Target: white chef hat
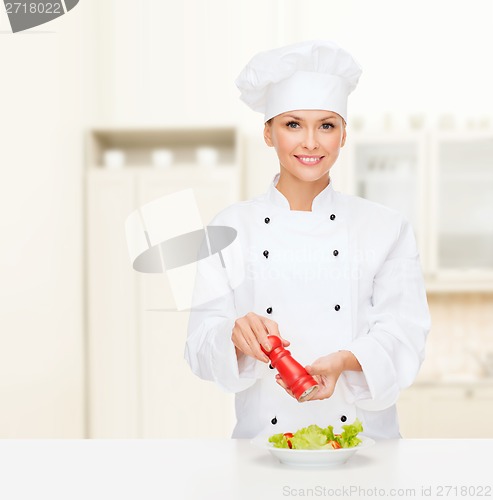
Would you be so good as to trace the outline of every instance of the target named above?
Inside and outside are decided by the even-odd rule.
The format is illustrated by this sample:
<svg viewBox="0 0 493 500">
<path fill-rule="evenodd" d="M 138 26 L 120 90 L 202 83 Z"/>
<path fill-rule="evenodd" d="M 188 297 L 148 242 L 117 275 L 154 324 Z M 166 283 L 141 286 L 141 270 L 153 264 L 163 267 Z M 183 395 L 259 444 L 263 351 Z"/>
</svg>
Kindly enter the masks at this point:
<svg viewBox="0 0 493 500">
<path fill-rule="evenodd" d="M 241 92 L 240 99 L 255 111 L 264 112 L 264 122 L 277 115 L 289 111 L 307 109 L 318 109 L 336 112 L 347 122 L 347 98 L 355 88 L 362 71 L 360 66 L 349 53 L 332 41 L 315 40 L 306 41 L 259 53 L 252 58 L 234 82 Z"/>
</svg>

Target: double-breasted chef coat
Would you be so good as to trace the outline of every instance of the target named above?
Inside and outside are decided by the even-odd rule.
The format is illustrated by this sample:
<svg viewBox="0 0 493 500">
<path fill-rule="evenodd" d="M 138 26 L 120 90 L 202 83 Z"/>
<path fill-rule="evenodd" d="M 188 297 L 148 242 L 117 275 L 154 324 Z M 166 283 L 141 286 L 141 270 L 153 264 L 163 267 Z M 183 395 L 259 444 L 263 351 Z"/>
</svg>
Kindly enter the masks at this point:
<svg viewBox="0 0 493 500">
<path fill-rule="evenodd" d="M 333 425 L 336 430 L 358 417 L 362 421 L 365 434 L 377 438 L 400 438 L 395 404 L 400 390 L 412 384 L 424 357 L 425 340 L 430 327 L 430 317 L 416 243 L 411 225 L 400 213 L 379 204 L 335 191 L 331 182 L 312 202 L 312 211 L 291 210 L 288 201 L 276 187 L 279 177 L 278 173 L 266 193 L 249 201 L 236 203 L 222 211 L 212 220 L 211 225 L 233 227 L 238 237 L 211 263 L 211 259 L 199 261 L 196 287 L 215 291 L 215 298 L 204 307 L 193 308 L 189 320 L 185 357 L 193 372 L 201 378 L 213 381 L 226 391 L 235 393 L 236 425 L 231 437 L 246 438 L 296 430 L 309 424 Z M 251 311 L 277 322 L 282 336 L 292 343 L 288 348 L 294 358 L 305 366 L 320 357 L 338 350 L 350 350 L 362 366 L 362 372 L 347 371 L 342 373 L 333 396 L 327 399 L 299 403 L 275 382 L 276 369 L 242 353 L 237 357 L 231 338 L 235 320 Z"/>
</svg>

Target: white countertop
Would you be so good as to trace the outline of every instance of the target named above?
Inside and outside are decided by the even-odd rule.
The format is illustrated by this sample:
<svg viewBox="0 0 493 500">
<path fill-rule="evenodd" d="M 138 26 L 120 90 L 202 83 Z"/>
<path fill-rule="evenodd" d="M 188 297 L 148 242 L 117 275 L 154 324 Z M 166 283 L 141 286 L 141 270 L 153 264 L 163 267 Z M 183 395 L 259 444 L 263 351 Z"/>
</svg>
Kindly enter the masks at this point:
<svg viewBox="0 0 493 500">
<path fill-rule="evenodd" d="M 272 500 L 283 498 L 390 498 L 392 488 L 401 490 L 400 498 L 459 498 L 493 497 L 492 462 L 493 440 L 401 440 L 379 441 L 372 447 L 358 452 L 346 464 L 336 468 L 306 470 L 289 467 L 281 464 L 267 452 L 250 444 L 249 440 L 215 439 L 165 439 L 153 440 L 0 440 L 0 499 L 85 500 L 159 499 Z M 463 496 L 464 491 L 466 486 L 470 493 Z"/>
</svg>

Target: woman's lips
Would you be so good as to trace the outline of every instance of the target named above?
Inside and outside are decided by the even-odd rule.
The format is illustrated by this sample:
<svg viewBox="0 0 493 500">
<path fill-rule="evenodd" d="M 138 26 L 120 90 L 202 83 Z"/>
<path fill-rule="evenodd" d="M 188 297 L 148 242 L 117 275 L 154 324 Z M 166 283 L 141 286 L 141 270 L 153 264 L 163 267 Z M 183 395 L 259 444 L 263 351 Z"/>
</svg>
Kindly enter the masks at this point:
<svg viewBox="0 0 493 500">
<path fill-rule="evenodd" d="M 322 161 L 323 157 L 323 156 L 301 156 L 294 155 L 297 159 L 298 161 L 304 165 L 311 166 L 316 165 Z"/>
</svg>

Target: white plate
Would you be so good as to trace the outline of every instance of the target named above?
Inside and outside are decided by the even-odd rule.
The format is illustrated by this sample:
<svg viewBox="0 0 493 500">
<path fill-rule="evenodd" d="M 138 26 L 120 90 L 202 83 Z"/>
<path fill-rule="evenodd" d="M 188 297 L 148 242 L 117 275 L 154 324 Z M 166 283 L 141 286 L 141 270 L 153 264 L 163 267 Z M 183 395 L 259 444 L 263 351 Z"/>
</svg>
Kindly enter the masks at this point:
<svg viewBox="0 0 493 500">
<path fill-rule="evenodd" d="M 268 443 L 268 437 L 258 437 L 251 440 L 251 443 L 256 446 L 267 450 L 282 463 L 299 467 L 332 467 L 344 464 L 349 458 L 362 449 L 365 449 L 375 444 L 374 440 L 365 436 L 359 436 L 362 441 L 358 446 L 351 448 L 345 448 L 325 450 L 298 450 L 286 448 L 275 448 L 272 443 Z"/>
</svg>

